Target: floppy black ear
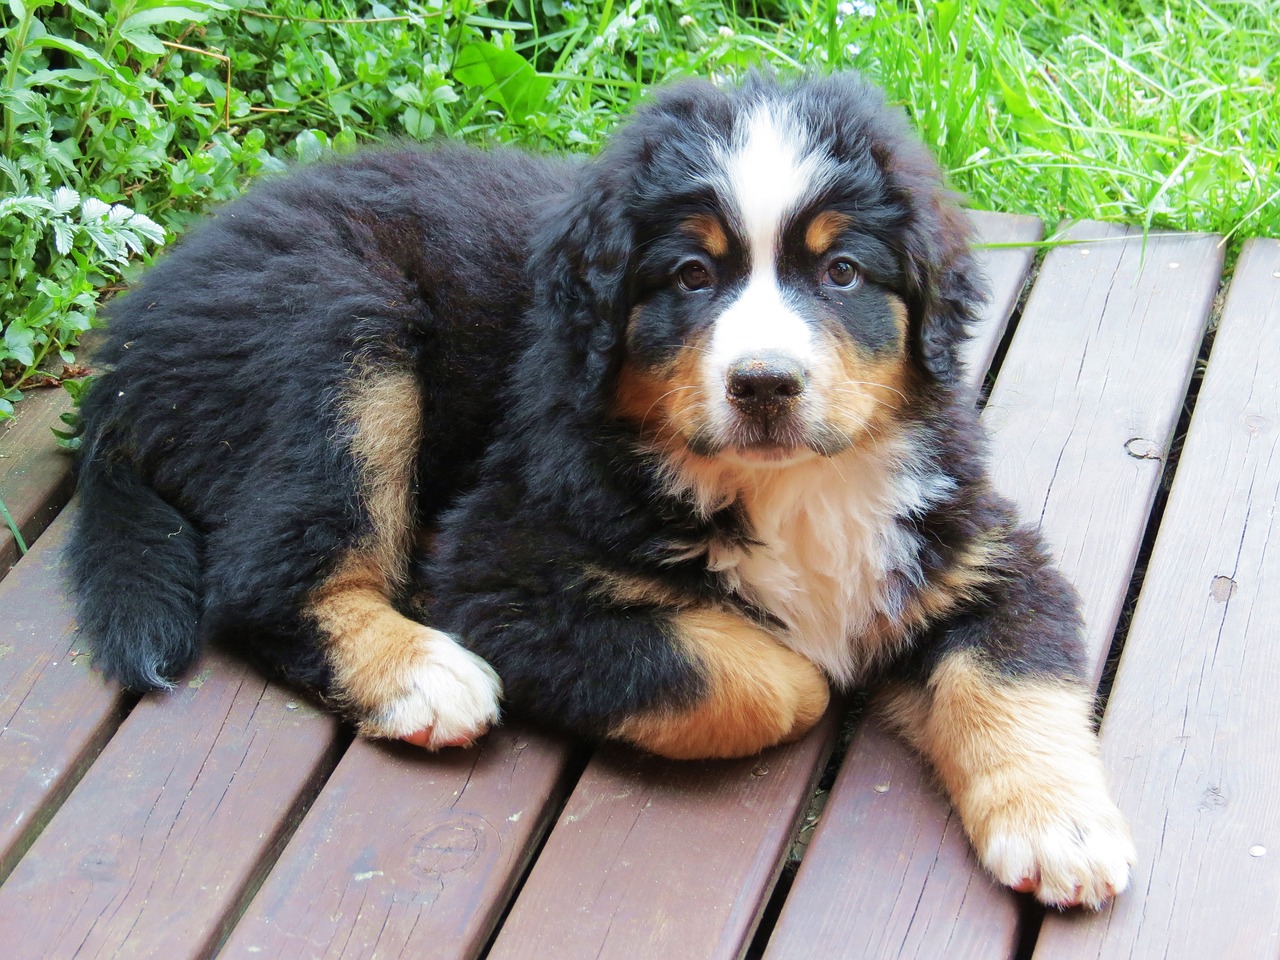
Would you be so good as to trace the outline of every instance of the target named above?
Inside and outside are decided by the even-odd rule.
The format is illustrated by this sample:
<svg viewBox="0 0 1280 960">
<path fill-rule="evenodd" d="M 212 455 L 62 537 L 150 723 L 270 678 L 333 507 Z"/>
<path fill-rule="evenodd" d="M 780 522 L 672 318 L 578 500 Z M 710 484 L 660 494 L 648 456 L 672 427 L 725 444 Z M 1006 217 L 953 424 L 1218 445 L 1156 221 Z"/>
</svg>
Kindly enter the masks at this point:
<svg viewBox="0 0 1280 960">
<path fill-rule="evenodd" d="M 921 300 L 915 333 L 920 357 L 924 368 L 942 383 L 951 384 L 959 382 L 964 375 L 959 351 L 988 296 L 987 285 L 970 248 L 970 228 L 962 213 L 945 198 L 935 198 L 935 211 L 930 218 L 936 236 L 928 246 L 934 248 L 929 261 L 918 266 L 916 271 L 921 277 Z"/>
<path fill-rule="evenodd" d="M 963 375 L 959 350 L 986 299 L 986 284 L 970 248 L 970 225 L 941 182 L 937 166 L 922 146 L 912 138 L 911 144 L 902 144 L 881 162 L 897 200 L 907 216 L 898 240 L 907 289 L 913 347 L 922 369 L 943 385 L 958 383 Z"/>
<path fill-rule="evenodd" d="M 548 209 L 533 241 L 529 265 L 535 289 L 531 320 L 533 341 L 525 363 L 539 365 L 545 373 L 572 380 L 577 387 L 602 385 L 619 362 L 630 296 L 627 284 L 632 246 L 632 229 L 625 205 L 626 172 L 597 159 L 574 172 L 578 179 L 565 197 Z"/>
<path fill-rule="evenodd" d="M 958 382 L 962 376 L 959 349 L 986 298 L 986 284 L 970 248 L 971 230 L 952 193 L 944 186 L 938 164 L 910 127 L 902 111 L 884 106 L 872 115 L 872 155 L 885 177 L 887 189 L 902 217 L 895 239 L 905 278 L 911 317 L 912 347 L 923 371 L 945 385 Z"/>
</svg>

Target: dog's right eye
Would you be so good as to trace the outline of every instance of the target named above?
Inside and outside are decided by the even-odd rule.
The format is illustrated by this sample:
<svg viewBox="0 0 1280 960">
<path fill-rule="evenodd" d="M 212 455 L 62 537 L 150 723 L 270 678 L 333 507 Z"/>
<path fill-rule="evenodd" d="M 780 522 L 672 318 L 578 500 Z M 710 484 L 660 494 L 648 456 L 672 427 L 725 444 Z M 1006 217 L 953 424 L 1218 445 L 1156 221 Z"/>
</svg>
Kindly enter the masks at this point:
<svg viewBox="0 0 1280 960">
<path fill-rule="evenodd" d="M 692 292 L 706 289 L 712 286 L 714 282 L 714 277 L 710 269 L 702 261 L 693 260 L 682 265 L 677 272 L 676 278 L 681 289 Z"/>
</svg>

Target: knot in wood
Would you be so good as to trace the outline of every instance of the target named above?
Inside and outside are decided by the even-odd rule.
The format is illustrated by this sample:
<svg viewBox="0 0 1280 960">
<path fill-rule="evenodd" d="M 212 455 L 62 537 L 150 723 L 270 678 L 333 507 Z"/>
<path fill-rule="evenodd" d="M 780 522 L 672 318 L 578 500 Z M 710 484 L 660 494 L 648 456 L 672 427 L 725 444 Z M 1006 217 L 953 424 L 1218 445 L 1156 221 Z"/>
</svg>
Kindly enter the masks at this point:
<svg viewBox="0 0 1280 960">
<path fill-rule="evenodd" d="M 1210 593 L 1211 597 L 1218 602 L 1227 602 L 1233 595 L 1237 586 L 1236 582 L 1230 577 L 1220 575 L 1214 577 L 1211 582 Z"/>
<path fill-rule="evenodd" d="M 1153 441 L 1145 438 L 1136 437 L 1128 440 L 1125 444 L 1126 453 L 1130 456 L 1137 459 L 1158 460 L 1162 459 L 1161 447 Z"/>
</svg>

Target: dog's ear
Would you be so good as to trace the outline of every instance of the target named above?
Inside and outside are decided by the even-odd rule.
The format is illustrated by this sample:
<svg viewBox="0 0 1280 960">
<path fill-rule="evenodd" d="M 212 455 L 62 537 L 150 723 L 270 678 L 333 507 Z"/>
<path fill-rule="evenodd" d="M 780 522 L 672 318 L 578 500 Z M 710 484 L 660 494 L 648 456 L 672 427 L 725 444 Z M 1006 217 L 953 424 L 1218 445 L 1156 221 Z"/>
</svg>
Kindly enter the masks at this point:
<svg viewBox="0 0 1280 960">
<path fill-rule="evenodd" d="M 887 107 L 874 113 L 870 152 L 886 178 L 886 188 L 903 217 L 895 239 L 905 277 L 911 318 L 913 349 L 924 371 L 943 384 L 957 383 L 963 375 L 959 350 L 986 299 L 986 283 L 970 248 L 971 229 L 954 196 L 945 186 L 936 161 L 914 133 L 901 111 Z"/>
<path fill-rule="evenodd" d="M 913 347 L 924 370 L 942 384 L 956 384 L 964 377 L 959 351 L 987 298 L 986 283 L 970 247 L 971 230 L 965 216 L 942 185 L 931 158 L 924 157 L 925 168 L 913 176 L 895 178 L 908 211 L 908 225 L 902 236 L 902 254 L 909 295 Z"/>
<path fill-rule="evenodd" d="M 530 360 L 554 368 L 568 366 L 557 374 L 571 377 L 578 383 L 603 384 L 618 361 L 629 304 L 628 276 L 632 246 L 632 229 L 625 205 L 626 171 L 594 161 L 566 174 L 575 181 L 566 195 L 548 207 L 533 241 L 529 267 L 534 285 L 533 327 Z"/>
<path fill-rule="evenodd" d="M 938 189 L 929 201 L 930 209 L 919 229 L 930 237 L 922 246 L 930 249 L 912 267 L 916 275 L 919 300 L 915 330 L 916 344 L 923 367 L 942 383 L 953 384 L 961 381 L 963 372 L 959 351 L 987 298 L 986 283 L 970 248 L 970 228 L 964 214 Z"/>
</svg>

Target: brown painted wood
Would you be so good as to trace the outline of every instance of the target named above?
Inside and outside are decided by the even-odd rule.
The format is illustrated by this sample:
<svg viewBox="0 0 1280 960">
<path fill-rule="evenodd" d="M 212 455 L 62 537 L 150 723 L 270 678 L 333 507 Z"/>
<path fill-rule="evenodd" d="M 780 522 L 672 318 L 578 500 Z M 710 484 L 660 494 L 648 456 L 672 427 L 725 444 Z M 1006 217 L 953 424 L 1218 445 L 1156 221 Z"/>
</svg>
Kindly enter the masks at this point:
<svg viewBox="0 0 1280 960">
<path fill-rule="evenodd" d="M 742 953 L 759 919 L 834 738 L 841 710 L 833 708 L 812 732 L 796 744 L 767 751 L 756 758 L 731 762 L 669 762 L 613 745 L 599 751 L 582 776 L 489 955 L 489 960 L 532 958 L 736 957 Z"/>
<path fill-rule="evenodd" d="M 1136 457 L 1132 453 L 1163 455 L 1171 439 L 1217 283 L 1222 257 L 1214 237 L 1149 237 L 1144 254 L 1141 237 L 1104 224 L 1080 223 L 1068 236 L 1101 242 L 1053 249 L 1041 268 L 983 416 L 993 439 L 993 472 L 997 487 L 1015 498 L 1024 517 L 1038 523 L 1081 595 L 1088 624 L 1086 640 L 1096 677 L 1115 628 L 1162 467 L 1161 460 Z M 767 958 L 898 956 L 1011 957 L 1018 941 L 1018 908 L 1014 896 L 993 886 L 982 873 L 922 762 L 871 720 L 859 731 L 846 758 L 766 953 Z"/>
<path fill-rule="evenodd" d="M 15 409 L 15 418 L 0 425 L 0 498 L 14 518 L 29 548 L 70 498 L 72 490 L 71 455 L 57 447 L 49 428 L 62 426 L 59 416 L 72 407 L 69 395 L 62 389 L 29 390 Z M 0 518 L 0 578 L 6 575 L 19 556 L 19 549 L 6 523 Z"/>
<path fill-rule="evenodd" d="M 1120 805 L 1131 818 L 1140 861 L 1132 890 L 1099 916 L 1047 917 L 1035 955 L 1038 960 L 1069 958 L 1224 957 L 1240 960 L 1280 956 L 1280 708 L 1274 691 L 1279 680 L 1280 566 L 1275 513 L 1280 497 L 1280 337 L 1280 241 L 1256 240 L 1247 244 L 1237 266 L 1105 716 L 1102 733 L 1104 757 L 1113 772 Z"/>
<path fill-rule="evenodd" d="M 0 934 L 9 957 L 208 957 L 245 897 L 258 883 L 298 817 L 336 761 L 336 752 L 345 742 L 331 718 L 218 654 L 209 654 L 196 674 L 167 694 L 144 697 L 0 889 Z"/>
<path fill-rule="evenodd" d="M 64 513 L 0 585 L 0 812 L 0 880 L 5 876 L 120 723 L 131 701 L 90 669 L 90 660 L 74 625 L 73 611 L 62 587 L 60 554 L 71 516 Z"/>
<path fill-rule="evenodd" d="M 478 957 L 580 765 L 571 762 L 572 748 L 566 741 L 516 726 L 493 732 L 474 750 L 447 750 L 434 756 L 410 747 L 359 742 L 352 745 L 219 956 L 226 958 L 348 957 L 417 956 L 437 960 Z"/>
<path fill-rule="evenodd" d="M 974 328 L 970 339 L 964 346 L 962 354 L 966 368 L 970 371 L 969 381 L 977 388 L 990 368 L 1035 257 L 1036 248 L 1031 246 L 985 246 L 977 250 L 980 267 L 990 283 L 991 299 L 985 310 L 983 321 Z M 987 245 L 1028 244 L 1041 240 L 1044 226 L 1038 218 L 968 210 L 968 215 L 980 244 Z"/>
<path fill-rule="evenodd" d="M 1013 341 L 983 419 L 993 441 L 992 474 L 996 487 L 1014 499 L 1023 518 L 1040 524 L 1057 559 L 1081 592 L 1094 682 L 1100 677 L 1188 385 L 1220 277 L 1223 253 L 1216 237 L 1188 234 L 1152 235 L 1144 242 L 1136 229 L 1090 222 L 1073 225 L 1066 238 L 1094 241 L 1055 249 L 1047 257 L 1022 318 L 1034 317 L 1027 339 Z"/>
<path fill-rule="evenodd" d="M 785 855 L 835 737 L 836 724 L 830 722 L 800 744 L 767 754 L 770 773 L 761 781 L 751 763 L 691 766 L 623 758 L 625 754 L 609 750 L 593 760 L 560 819 L 496 942 L 491 957 L 736 956 L 746 948 L 778 876 Z M 988 338 L 970 369 L 970 381 L 976 388 L 1019 294 L 1032 257 L 1024 251 L 992 250 L 987 265 L 994 292 L 982 329 Z M 981 214 L 973 218 L 981 240 L 995 242 L 1035 238 L 1040 228 L 1034 219 Z"/>
</svg>

